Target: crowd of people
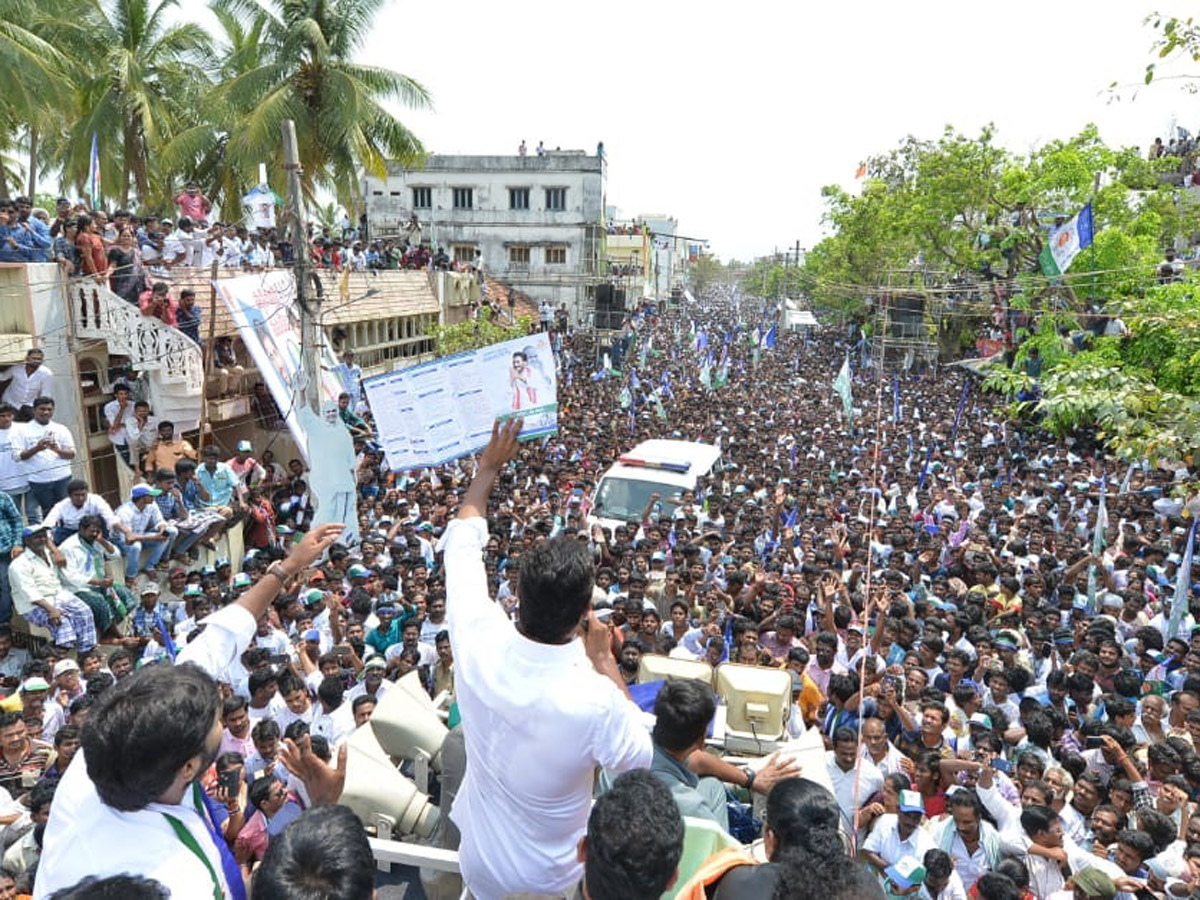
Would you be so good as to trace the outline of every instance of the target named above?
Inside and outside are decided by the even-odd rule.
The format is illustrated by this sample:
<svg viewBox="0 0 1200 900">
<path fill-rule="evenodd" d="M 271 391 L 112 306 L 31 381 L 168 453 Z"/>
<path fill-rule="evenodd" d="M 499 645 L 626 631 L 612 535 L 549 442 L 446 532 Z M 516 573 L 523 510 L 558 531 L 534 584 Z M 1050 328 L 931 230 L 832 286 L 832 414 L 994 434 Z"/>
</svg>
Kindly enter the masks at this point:
<svg viewBox="0 0 1200 900">
<path fill-rule="evenodd" d="M 158 882 L 180 897 L 290 896 L 369 897 L 371 861 L 360 824 L 337 803 L 339 750 L 395 680 L 414 672 L 429 694 L 451 698 L 466 747 L 466 777 L 451 791 L 464 881 L 479 900 L 527 893 L 609 900 L 659 896 L 671 883 L 689 898 L 925 896 L 931 900 L 1191 895 L 1200 875 L 1200 599 L 1192 588 L 1191 511 L 1173 490 L 1190 470 L 1121 462 L 1091 436 L 1055 439 L 1030 422 L 1012 422 L 959 370 L 877 371 L 869 353 L 854 354 L 850 419 L 832 382 L 861 335 L 846 326 L 766 340 L 763 308 L 735 291 L 720 291 L 685 309 L 638 308 L 613 349 L 553 318 L 546 326 L 558 361 L 559 432 L 519 445 L 515 425 L 497 429 L 483 453 L 430 471 L 389 471 L 351 358 L 343 361 L 342 420 L 354 435 L 361 544 L 345 548 L 332 527 L 315 528 L 303 461 L 281 465 L 249 444 L 200 451 L 164 421 L 148 446 L 125 445 L 142 478 L 116 509 L 70 471 L 74 445 L 39 383 L 37 356 L 8 372 L 0 429 L 0 561 L 7 569 L 0 621 L 16 615 L 51 632 L 47 645 L 22 650 L 0 629 L 0 678 L 7 692 L 0 727 L 0 834 L 5 872 L 39 897 L 64 896 L 86 875 Z M 714 696 L 701 682 L 667 682 L 654 701 L 652 730 L 627 695 L 644 654 L 784 669 L 792 676 L 789 736 L 818 732 L 827 750 L 821 788 L 781 757 L 744 770 L 705 749 Z M 597 479 L 620 454 L 647 436 L 717 444 L 722 461 L 693 491 L 651 496 L 640 516 L 611 530 L 588 522 Z M 735 845 L 681 876 L 684 816 L 706 819 Z M 232 527 L 244 530 L 245 558 L 201 564 L 201 553 Z M 119 391 L 109 422 L 130 427 Z M 745 801 L 765 797 L 765 822 Z"/>
</svg>

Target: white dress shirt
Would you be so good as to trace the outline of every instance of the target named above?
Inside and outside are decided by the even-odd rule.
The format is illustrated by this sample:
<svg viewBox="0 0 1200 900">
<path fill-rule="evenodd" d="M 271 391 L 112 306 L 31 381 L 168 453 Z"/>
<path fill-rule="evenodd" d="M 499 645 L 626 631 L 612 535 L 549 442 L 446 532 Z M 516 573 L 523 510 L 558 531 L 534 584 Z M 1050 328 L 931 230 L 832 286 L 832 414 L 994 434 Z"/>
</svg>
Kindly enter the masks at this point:
<svg viewBox="0 0 1200 900">
<path fill-rule="evenodd" d="M 72 477 L 72 460 L 62 458 L 54 449 L 44 449 L 20 462 L 28 481 L 35 483 L 49 483 Z M 31 421 L 23 424 L 19 437 L 15 436 L 12 443 L 14 456 L 18 458 L 23 451 L 31 449 L 45 437 L 53 438 L 61 450 L 76 450 L 73 437 L 68 429 L 59 423 L 52 421 L 44 425 Z"/>
<path fill-rule="evenodd" d="M 509 892 L 532 891 L 556 893 L 578 884 L 583 868 L 576 860 L 576 843 L 585 830 L 592 800 L 594 768 L 599 764 L 614 773 L 651 766 L 653 746 L 637 707 L 608 678 L 594 671 L 578 638 L 561 645 L 540 644 L 521 636 L 487 592 L 482 552 L 489 537 L 484 519 L 472 517 L 451 522 L 444 536 L 448 623 L 454 655 L 457 700 L 466 723 L 467 769 L 450 815 L 461 831 L 460 862 L 464 881 L 478 900 L 497 900 Z"/>
<path fill-rule="evenodd" d="M 866 758 L 860 758 L 859 764 L 845 773 L 837 764 L 834 751 L 826 751 L 826 766 L 842 816 L 844 827 L 848 833 L 853 833 L 855 813 L 865 805 L 871 796 L 882 788 L 884 777 L 875 764 Z M 857 808 L 855 804 L 855 791 L 856 773 L 859 781 Z"/>
<path fill-rule="evenodd" d="M 351 702 L 344 699 L 342 703 L 331 712 L 325 713 L 319 700 L 313 704 L 313 717 L 310 724 L 310 733 L 325 737 L 328 742 L 331 751 L 335 752 L 339 746 L 355 729 Z"/>
<path fill-rule="evenodd" d="M 28 374 L 24 362 L 9 368 L 3 377 L 10 380 L 0 399 L 18 408 L 32 405 L 34 399 L 43 396 L 53 397 L 53 373 L 47 366 L 41 365 L 32 374 Z"/>
<path fill-rule="evenodd" d="M 24 494 L 28 489 L 28 480 L 23 463 L 18 459 L 22 444 L 20 436 L 24 427 L 19 423 L 13 423 L 8 429 L 0 429 L 0 489 L 11 494 Z"/>
<path fill-rule="evenodd" d="M 219 853 L 188 792 L 182 805 L 153 804 L 133 812 L 122 812 L 102 802 L 87 773 L 85 755 L 81 752 L 68 768 L 56 791 L 33 893 L 35 900 L 42 900 L 90 875 L 105 877 L 132 872 L 157 881 L 169 889 L 172 900 L 213 900 L 213 882 L 208 868 L 178 837 L 164 814 L 172 815 L 185 826 L 210 861 L 228 897 Z"/>
<path fill-rule="evenodd" d="M 229 896 L 219 853 L 189 793 L 181 805 L 152 804 L 136 812 L 122 812 L 102 802 L 87 773 L 85 755 L 81 752 L 60 781 L 45 836 L 42 858 L 33 894 L 40 900 L 91 875 L 102 877 L 132 872 L 157 881 L 169 889 L 173 900 L 213 900 L 213 884 L 209 867 L 182 843 L 163 814 L 174 816 L 188 829 L 215 871 L 225 894 Z M 215 677 L 247 647 L 256 627 L 255 619 L 241 606 L 231 605 L 207 617 L 205 633 L 182 649 L 176 662 L 194 662 Z"/>
<path fill-rule="evenodd" d="M 82 506 L 76 507 L 68 496 L 54 506 L 43 520 L 42 524 L 51 529 L 60 525 L 70 530 L 78 530 L 80 520 L 87 515 L 99 515 L 111 532 L 117 524 L 117 517 L 109 504 L 98 494 L 88 493 Z"/>
<path fill-rule="evenodd" d="M 896 865 L 901 859 L 912 858 L 922 865 L 926 851 L 937 848 L 935 842 L 922 827 L 916 827 L 906 840 L 902 840 L 898 833 L 899 816 L 895 814 L 884 814 L 877 819 L 862 847 L 863 851 L 870 851 L 878 855 L 890 866 Z"/>
</svg>

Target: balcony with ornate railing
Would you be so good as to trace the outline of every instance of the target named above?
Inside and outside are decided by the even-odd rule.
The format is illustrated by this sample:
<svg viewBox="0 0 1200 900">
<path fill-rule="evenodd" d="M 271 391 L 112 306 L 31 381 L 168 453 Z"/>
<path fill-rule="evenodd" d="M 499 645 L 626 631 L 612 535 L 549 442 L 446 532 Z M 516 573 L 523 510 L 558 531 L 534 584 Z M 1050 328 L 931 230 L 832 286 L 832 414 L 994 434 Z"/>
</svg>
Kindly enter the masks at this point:
<svg viewBox="0 0 1200 900">
<path fill-rule="evenodd" d="M 198 403 L 203 386 L 203 357 L 199 346 L 182 332 L 155 317 L 144 315 L 138 307 L 127 302 L 96 281 L 85 279 L 71 279 L 68 289 L 76 338 L 105 341 L 111 353 L 126 356 L 135 369 L 155 373 L 164 385 L 181 385 L 186 392 L 195 394 Z"/>
</svg>

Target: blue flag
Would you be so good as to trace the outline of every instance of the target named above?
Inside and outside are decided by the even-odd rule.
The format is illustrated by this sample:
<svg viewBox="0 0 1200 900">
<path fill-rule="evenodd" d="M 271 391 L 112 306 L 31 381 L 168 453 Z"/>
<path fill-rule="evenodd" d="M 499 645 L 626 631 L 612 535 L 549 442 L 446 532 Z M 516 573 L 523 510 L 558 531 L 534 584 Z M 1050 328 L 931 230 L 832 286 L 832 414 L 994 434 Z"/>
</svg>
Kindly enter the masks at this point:
<svg viewBox="0 0 1200 900">
<path fill-rule="evenodd" d="M 920 474 L 918 484 L 918 490 L 922 489 L 927 477 L 930 462 L 933 449 L 932 442 L 927 449 L 925 459 Z"/>
<path fill-rule="evenodd" d="M 762 346 L 766 349 L 775 349 L 777 338 L 776 325 L 773 323 L 764 336 L 762 342 Z"/>
<path fill-rule="evenodd" d="M 177 649 L 166 627 L 165 623 L 160 614 L 157 618 L 164 649 L 171 661 L 174 662 L 177 655 Z"/>
<path fill-rule="evenodd" d="M 633 390 L 639 390 L 641 385 L 640 380 L 637 375 L 636 370 L 631 367 L 630 381 L 630 385 Z"/>
<path fill-rule="evenodd" d="M 899 395 L 898 375 L 894 375 L 893 380 L 894 406 L 894 421 L 898 424 L 901 417 L 900 394 Z"/>
</svg>

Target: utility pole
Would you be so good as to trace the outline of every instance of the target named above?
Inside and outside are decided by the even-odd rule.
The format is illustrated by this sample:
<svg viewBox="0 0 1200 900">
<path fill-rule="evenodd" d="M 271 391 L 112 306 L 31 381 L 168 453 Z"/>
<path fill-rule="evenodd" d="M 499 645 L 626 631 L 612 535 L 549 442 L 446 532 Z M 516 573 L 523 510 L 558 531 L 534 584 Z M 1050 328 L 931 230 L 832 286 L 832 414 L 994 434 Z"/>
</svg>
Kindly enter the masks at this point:
<svg viewBox="0 0 1200 900">
<path fill-rule="evenodd" d="M 296 390 L 299 402 L 306 402 L 314 413 L 321 415 L 320 343 L 317 338 L 320 315 L 320 295 L 308 300 L 308 284 L 309 248 L 305 225 L 305 216 L 298 146 L 294 122 L 286 119 L 282 126 L 285 166 L 288 180 L 289 208 L 291 212 L 294 253 L 293 268 L 297 302 L 300 314 L 302 373 L 297 373 Z"/>
</svg>

